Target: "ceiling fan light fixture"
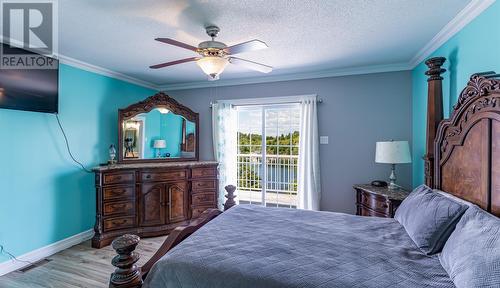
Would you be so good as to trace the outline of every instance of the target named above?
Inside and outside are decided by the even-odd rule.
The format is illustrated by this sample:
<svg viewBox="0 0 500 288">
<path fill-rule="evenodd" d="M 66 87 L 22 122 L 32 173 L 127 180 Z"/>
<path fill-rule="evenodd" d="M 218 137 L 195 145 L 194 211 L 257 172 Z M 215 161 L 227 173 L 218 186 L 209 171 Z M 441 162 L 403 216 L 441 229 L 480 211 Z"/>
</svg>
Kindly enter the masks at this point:
<svg viewBox="0 0 500 288">
<path fill-rule="evenodd" d="M 214 80 L 218 79 L 220 74 L 222 73 L 229 62 L 226 58 L 208 56 L 210 57 L 204 57 L 196 61 L 197 65 L 202 69 L 204 73 Z"/>
</svg>

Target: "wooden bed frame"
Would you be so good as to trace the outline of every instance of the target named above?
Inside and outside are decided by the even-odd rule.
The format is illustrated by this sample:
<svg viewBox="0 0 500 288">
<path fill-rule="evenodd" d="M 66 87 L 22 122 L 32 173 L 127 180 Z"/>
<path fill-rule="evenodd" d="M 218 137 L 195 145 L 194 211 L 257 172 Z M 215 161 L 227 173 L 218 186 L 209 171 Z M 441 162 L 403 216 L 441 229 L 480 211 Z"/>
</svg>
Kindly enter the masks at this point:
<svg viewBox="0 0 500 288">
<path fill-rule="evenodd" d="M 446 70 L 441 67 L 446 60 L 443 56 L 426 60 L 428 81 L 427 135 L 425 161 L 425 183 L 430 187 L 442 190 L 478 205 L 483 209 L 500 217 L 500 80 L 496 80 L 500 75 L 490 72 L 474 74 L 460 95 L 449 119 L 443 121 L 442 88 L 442 75 Z M 135 266 L 139 256 L 134 250 L 139 242 L 139 237 L 134 235 L 124 235 L 114 240 L 112 245 L 118 254 L 111 263 L 118 268 L 111 276 L 109 287 L 120 288 L 139 288 L 153 265 L 171 249 L 202 226 L 223 212 L 216 209 L 208 209 L 198 218 L 186 226 L 176 228 L 166 239 L 164 243 L 148 262 L 142 267 Z M 234 206 L 234 186 L 227 186 L 228 195 L 224 211 Z"/>
</svg>

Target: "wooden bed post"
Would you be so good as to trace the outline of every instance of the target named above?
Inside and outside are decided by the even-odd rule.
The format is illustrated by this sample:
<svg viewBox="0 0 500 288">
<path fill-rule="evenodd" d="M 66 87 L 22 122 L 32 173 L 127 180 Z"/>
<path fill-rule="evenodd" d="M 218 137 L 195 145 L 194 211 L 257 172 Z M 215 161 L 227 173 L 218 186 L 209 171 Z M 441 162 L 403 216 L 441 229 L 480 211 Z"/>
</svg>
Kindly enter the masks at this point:
<svg viewBox="0 0 500 288">
<path fill-rule="evenodd" d="M 233 199 L 237 197 L 234 194 L 236 187 L 233 185 L 228 185 L 224 187 L 227 192 L 227 196 L 226 194 L 225 196 L 227 199 L 225 203 L 224 204 L 224 211 L 225 211 L 232 207 L 236 205 L 236 203 Z"/>
<path fill-rule="evenodd" d="M 434 144 L 439 123 L 443 120 L 443 110 L 442 79 L 441 74 L 447 71 L 441 67 L 447 59 L 443 57 L 429 58 L 425 63 L 428 67 L 430 69 L 424 73 L 428 76 L 428 99 L 427 112 L 426 153 L 423 158 L 425 161 L 425 184 L 434 189 Z"/>
<path fill-rule="evenodd" d="M 128 234 L 126 234 L 113 240 L 112 245 L 113 249 L 119 254 L 112 259 L 112 265 L 118 268 L 112 273 L 109 286 L 111 288 L 124 288 L 141 287 L 143 283 L 140 270 L 135 264 L 139 259 L 139 254 L 134 251 L 140 240 L 139 236 Z"/>
<path fill-rule="evenodd" d="M 139 236 L 128 234 L 119 237 L 113 240 L 112 247 L 119 254 L 112 259 L 112 265 L 117 268 L 111 275 L 109 286 L 111 288 L 140 288 L 145 278 L 155 263 L 169 251 L 183 240 L 207 223 L 222 213 L 222 211 L 215 209 L 206 209 L 197 219 L 192 219 L 188 225 L 175 228 L 167 237 L 162 245 L 158 250 L 142 267 L 138 267 L 135 263 L 139 260 L 140 256 L 135 250 L 140 241 Z M 227 200 L 224 205 L 224 211 L 237 204 L 233 201 L 235 197 L 234 192 L 236 187 L 231 185 L 224 187 L 228 193 L 226 196 Z"/>
</svg>

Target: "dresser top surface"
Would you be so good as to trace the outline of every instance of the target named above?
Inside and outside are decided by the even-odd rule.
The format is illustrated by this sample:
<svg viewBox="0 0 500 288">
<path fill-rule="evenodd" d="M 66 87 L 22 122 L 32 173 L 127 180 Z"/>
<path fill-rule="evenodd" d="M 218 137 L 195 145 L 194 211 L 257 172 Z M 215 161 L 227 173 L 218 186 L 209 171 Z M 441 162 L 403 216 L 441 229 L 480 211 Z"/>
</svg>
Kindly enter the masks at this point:
<svg viewBox="0 0 500 288">
<path fill-rule="evenodd" d="M 178 168 L 195 167 L 210 166 L 214 166 L 218 165 L 218 161 L 186 161 L 184 162 L 169 162 L 147 163 L 120 163 L 112 165 L 106 165 L 95 167 L 92 170 L 95 172 L 101 172 L 113 170 L 137 169 L 152 168 Z"/>
<path fill-rule="evenodd" d="M 352 186 L 356 189 L 360 189 L 369 193 L 380 195 L 386 197 L 390 199 L 399 200 L 403 200 L 408 196 L 410 192 L 402 188 L 400 188 L 397 190 L 389 190 L 388 187 L 378 187 L 368 184 L 357 184 Z"/>
</svg>

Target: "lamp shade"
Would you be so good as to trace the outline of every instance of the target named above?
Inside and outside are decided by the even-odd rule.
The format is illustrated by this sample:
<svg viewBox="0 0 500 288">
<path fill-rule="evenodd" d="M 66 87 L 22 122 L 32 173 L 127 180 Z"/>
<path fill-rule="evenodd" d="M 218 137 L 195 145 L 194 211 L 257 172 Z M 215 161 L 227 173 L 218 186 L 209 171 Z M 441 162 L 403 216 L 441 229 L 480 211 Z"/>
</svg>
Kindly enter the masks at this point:
<svg viewBox="0 0 500 288">
<path fill-rule="evenodd" d="M 225 58 L 220 57 L 208 56 L 209 57 L 204 57 L 196 61 L 197 65 L 202 69 L 204 73 L 212 77 L 213 78 L 215 78 L 224 71 L 225 68 L 229 61 Z"/>
<path fill-rule="evenodd" d="M 153 144 L 153 148 L 166 148 L 166 140 L 163 140 L 159 139 L 161 140 L 154 140 Z"/>
<path fill-rule="evenodd" d="M 396 164 L 405 163 L 411 163 L 411 158 L 409 146 L 408 141 L 389 141 L 385 142 L 376 142 L 376 153 L 375 162 L 380 163 Z"/>
</svg>

